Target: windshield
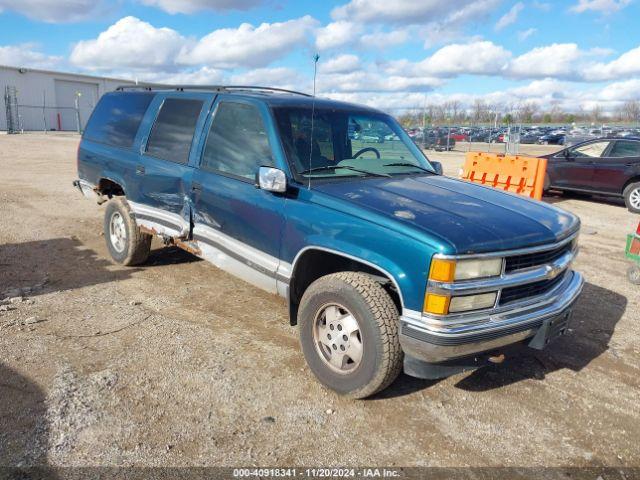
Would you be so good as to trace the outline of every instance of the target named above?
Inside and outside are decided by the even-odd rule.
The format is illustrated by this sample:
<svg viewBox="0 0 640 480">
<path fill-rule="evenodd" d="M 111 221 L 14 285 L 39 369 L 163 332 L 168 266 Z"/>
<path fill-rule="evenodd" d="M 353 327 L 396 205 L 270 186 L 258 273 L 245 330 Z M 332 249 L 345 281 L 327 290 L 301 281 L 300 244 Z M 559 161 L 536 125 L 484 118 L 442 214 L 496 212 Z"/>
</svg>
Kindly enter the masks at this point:
<svg viewBox="0 0 640 480">
<path fill-rule="evenodd" d="M 394 119 L 388 115 L 366 112 L 320 108 L 315 109 L 312 133 L 312 107 L 303 107 L 274 107 L 274 113 L 286 154 L 297 175 L 307 178 L 327 178 L 349 176 L 388 176 L 406 174 L 432 174 L 436 172 L 426 158 Z"/>
</svg>

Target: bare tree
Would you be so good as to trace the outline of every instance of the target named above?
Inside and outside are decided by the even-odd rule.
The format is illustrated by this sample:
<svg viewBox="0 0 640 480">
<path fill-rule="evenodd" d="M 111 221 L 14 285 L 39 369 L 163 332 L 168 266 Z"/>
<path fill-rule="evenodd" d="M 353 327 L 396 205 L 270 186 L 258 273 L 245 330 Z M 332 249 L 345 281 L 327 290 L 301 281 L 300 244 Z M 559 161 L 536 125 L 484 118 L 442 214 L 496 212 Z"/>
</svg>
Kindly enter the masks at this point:
<svg viewBox="0 0 640 480">
<path fill-rule="evenodd" d="M 531 123 L 534 121 L 534 117 L 538 112 L 538 105 L 532 102 L 528 102 L 519 106 L 519 120 L 524 123 Z"/>
<path fill-rule="evenodd" d="M 626 102 L 622 106 L 622 112 L 623 119 L 632 122 L 636 122 L 640 121 L 640 101 L 636 100 L 631 100 Z"/>
</svg>

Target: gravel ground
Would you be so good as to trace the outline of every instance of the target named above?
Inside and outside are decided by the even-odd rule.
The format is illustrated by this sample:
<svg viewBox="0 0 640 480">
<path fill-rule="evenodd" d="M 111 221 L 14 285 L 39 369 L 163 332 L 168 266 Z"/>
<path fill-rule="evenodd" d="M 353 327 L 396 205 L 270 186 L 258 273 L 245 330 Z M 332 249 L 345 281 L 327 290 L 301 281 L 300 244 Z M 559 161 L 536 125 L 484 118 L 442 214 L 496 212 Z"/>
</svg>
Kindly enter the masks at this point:
<svg viewBox="0 0 640 480">
<path fill-rule="evenodd" d="M 532 352 L 494 367 L 436 382 L 418 380 L 402 375 L 387 391 L 367 401 L 347 401 L 322 388 L 309 373 L 299 348 L 296 327 L 289 327 L 284 301 L 256 289 L 179 250 L 156 245 L 147 266 L 127 268 L 110 264 L 101 229 L 104 208 L 82 198 L 72 186 L 78 138 L 74 135 L 28 134 L 12 136 L 0 135 L 0 299 L 16 297 L 0 306 L 0 465 L 111 466 L 261 465 L 516 466 L 640 466 L 640 349 L 638 341 L 640 289 L 626 282 L 625 235 L 634 230 L 639 220 L 617 202 L 553 195 L 545 200 L 577 214 L 582 218 L 581 253 L 575 267 L 586 275 L 586 288 L 576 307 L 571 333 L 543 352 Z M 456 174 L 462 163 L 463 151 L 429 154 L 442 161 L 448 174 Z M 524 147 L 538 154 L 554 147 Z"/>
</svg>

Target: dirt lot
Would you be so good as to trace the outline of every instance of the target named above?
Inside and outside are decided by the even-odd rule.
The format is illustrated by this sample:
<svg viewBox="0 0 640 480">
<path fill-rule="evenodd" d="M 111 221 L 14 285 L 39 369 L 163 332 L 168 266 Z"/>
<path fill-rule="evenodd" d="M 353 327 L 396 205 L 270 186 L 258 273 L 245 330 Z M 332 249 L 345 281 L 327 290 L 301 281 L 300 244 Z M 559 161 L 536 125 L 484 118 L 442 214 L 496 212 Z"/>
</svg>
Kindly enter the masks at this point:
<svg viewBox="0 0 640 480">
<path fill-rule="evenodd" d="M 129 269 L 110 264 L 102 233 L 103 208 L 81 197 L 73 187 L 77 136 L 30 134 L 18 136 L 0 135 L 0 298 L 20 296 L 24 299 L 0 308 L 0 465 L 246 465 L 535 466 L 640 466 L 640 348 L 639 343 L 640 289 L 626 282 L 625 235 L 635 229 L 639 219 L 615 202 L 556 196 L 545 200 L 579 215 L 583 223 L 577 267 L 588 280 L 576 310 L 571 332 L 547 350 L 494 367 L 432 383 L 401 376 L 387 392 L 367 401 L 349 401 L 324 390 L 312 377 L 299 350 L 296 328 L 289 326 L 283 300 L 260 291 L 179 250 L 156 247 L 147 266 Z M 455 174 L 462 163 L 462 151 L 430 155 L 444 162 L 446 173 Z M 532 147 L 537 153 L 554 147 Z"/>
</svg>

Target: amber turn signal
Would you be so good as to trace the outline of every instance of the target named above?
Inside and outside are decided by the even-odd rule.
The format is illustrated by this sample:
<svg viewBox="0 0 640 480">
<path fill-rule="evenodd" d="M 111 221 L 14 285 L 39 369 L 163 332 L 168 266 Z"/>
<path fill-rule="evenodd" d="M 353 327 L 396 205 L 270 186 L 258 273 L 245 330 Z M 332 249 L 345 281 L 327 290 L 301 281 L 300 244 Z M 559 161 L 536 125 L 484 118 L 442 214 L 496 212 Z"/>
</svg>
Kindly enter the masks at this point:
<svg viewBox="0 0 640 480">
<path fill-rule="evenodd" d="M 424 312 L 427 313 L 441 315 L 446 315 L 449 311 L 450 297 L 436 294 L 428 293 L 425 298 L 424 305 Z"/>
<path fill-rule="evenodd" d="M 434 258 L 431 263 L 429 275 L 429 279 L 434 281 L 445 282 L 451 282 L 454 280 L 456 263 L 454 260 L 447 260 L 436 258 Z"/>
</svg>

